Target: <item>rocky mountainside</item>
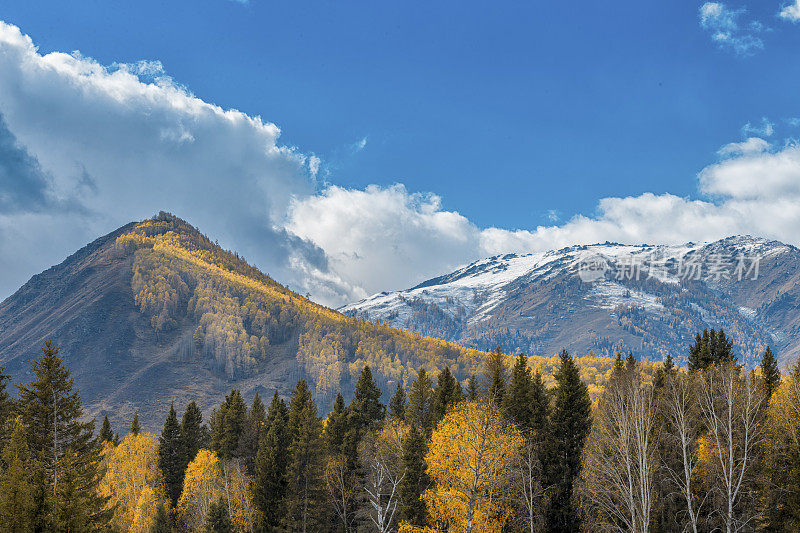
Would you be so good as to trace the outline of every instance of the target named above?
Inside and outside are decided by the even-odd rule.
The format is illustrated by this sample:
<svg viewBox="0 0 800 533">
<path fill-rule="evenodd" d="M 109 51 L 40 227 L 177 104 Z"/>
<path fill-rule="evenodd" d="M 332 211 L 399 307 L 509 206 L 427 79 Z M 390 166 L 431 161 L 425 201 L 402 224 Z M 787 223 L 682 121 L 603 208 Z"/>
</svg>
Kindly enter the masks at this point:
<svg viewBox="0 0 800 533">
<path fill-rule="evenodd" d="M 23 287 L 0 304 L 0 362 L 17 382 L 31 379 L 30 360 L 38 355 L 43 341 L 50 338 L 61 350 L 90 416 L 109 415 L 115 427 L 125 433 L 136 409 L 145 428 L 159 428 L 173 399 L 179 408 L 194 399 L 207 414 L 233 386 L 251 398 L 257 390 L 265 397 L 275 390 L 288 395 L 298 378 L 308 379 L 324 412 L 339 389 L 348 396 L 363 365 L 372 364 L 377 383 L 386 390 L 398 379 L 408 383 L 421 365 L 433 370 L 448 365 L 462 379 L 480 366 L 484 353 L 348 317 L 297 295 L 248 264 L 236 254 L 222 249 L 185 222 L 164 212 L 153 219 L 127 225 L 91 243 L 61 263 L 30 279 Z"/>
<path fill-rule="evenodd" d="M 800 250 L 782 243 L 748 236 L 735 236 L 715 242 L 674 246 L 631 246 L 612 243 L 572 247 L 542 253 L 502 255 L 484 259 L 404 291 L 380 293 L 341 309 L 344 313 L 485 350 L 498 345 L 509 351 L 548 356 L 564 348 L 580 353 L 604 355 L 631 351 L 640 358 L 660 361 L 670 351 L 679 362 L 685 361 L 687 348 L 696 332 L 705 328 L 724 328 L 733 338 L 741 360 L 752 366 L 767 345 L 771 345 L 784 363 L 796 359 L 800 351 Z"/>
</svg>

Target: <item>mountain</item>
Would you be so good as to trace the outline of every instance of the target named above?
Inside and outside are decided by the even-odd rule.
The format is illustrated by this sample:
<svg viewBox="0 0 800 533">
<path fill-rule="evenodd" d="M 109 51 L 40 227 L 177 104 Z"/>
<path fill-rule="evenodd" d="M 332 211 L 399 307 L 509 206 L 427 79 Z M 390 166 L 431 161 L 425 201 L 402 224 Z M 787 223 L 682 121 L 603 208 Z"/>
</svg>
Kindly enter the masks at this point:
<svg viewBox="0 0 800 533">
<path fill-rule="evenodd" d="M 502 255 L 481 260 L 403 291 L 381 293 L 341 308 L 342 313 L 485 350 L 499 345 L 511 353 L 550 355 L 565 348 L 573 352 L 603 355 L 632 351 L 639 358 L 661 361 L 670 351 L 678 362 L 685 362 L 688 347 L 696 333 L 705 328 L 724 328 L 733 338 L 741 361 L 754 365 L 767 345 L 771 345 L 785 364 L 800 355 L 800 252 L 796 247 L 761 238 L 737 236 L 714 242 L 677 246 L 625 245 L 613 243 L 571 247 L 540 253 Z"/>
<path fill-rule="evenodd" d="M 233 252 L 226 252 L 183 220 L 163 212 L 153 219 L 132 223 L 94 241 L 59 264 L 34 277 L 0 305 L 0 361 L 16 383 L 30 379 L 30 360 L 38 355 L 43 341 L 51 338 L 60 348 L 82 397 L 89 417 L 108 414 L 115 428 L 125 434 L 136 409 L 145 428 L 159 429 L 173 399 L 179 408 L 194 399 L 207 414 L 233 386 L 251 398 L 257 390 L 264 397 L 276 390 L 287 396 L 298 378 L 308 379 L 324 411 L 338 390 L 349 396 L 363 364 L 371 364 L 378 384 L 386 391 L 397 379 L 409 383 L 421 365 L 433 370 L 448 364 L 461 380 L 480 367 L 484 354 L 472 349 L 348 317 L 303 298 L 271 279 Z"/>
</svg>

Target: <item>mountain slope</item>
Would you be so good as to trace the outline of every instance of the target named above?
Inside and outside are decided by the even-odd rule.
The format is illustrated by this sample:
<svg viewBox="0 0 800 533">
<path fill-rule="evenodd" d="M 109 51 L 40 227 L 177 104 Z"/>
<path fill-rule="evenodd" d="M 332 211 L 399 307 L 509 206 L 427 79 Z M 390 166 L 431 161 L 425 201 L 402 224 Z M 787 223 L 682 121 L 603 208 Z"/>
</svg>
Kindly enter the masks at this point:
<svg viewBox="0 0 800 533">
<path fill-rule="evenodd" d="M 800 250 L 775 241 L 750 237 L 732 237 L 715 242 L 677 246 L 630 246 L 611 243 L 571 247 L 543 253 L 503 255 L 485 259 L 403 291 L 378 294 L 340 309 L 345 313 L 481 349 L 500 345 L 507 351 L 549 356 L 563 348 L 585 354 L 589 349 L 600 356 L 632 350 L 639 357 L 659 361 L 670 351 L 678 361 L 684 361 L 688 345 L 696 332 L 707 327 L 724 327 L 733 337 L 742 360 L 752 366 L 766 345 L 773 345 L 784 362 L 795 359 L 800 352 Z"/>
<path fill-rule="evenodd" d="M 17 382 L 30 378 L 29 364 L 46 338 L 60 346 L 91 417 L 108 413 L 116 428 L 125 430 L 137 408 L 145 428 L 160 425 L 172 399 L 180 406 L 194 399 L 207 413 L 232 386 L 249 396 L 260 390 L 264 396 L 276 389 L 286 395 L 299 377 L 308 378 L 324 408 L 339 389 L 348 395 L 364 363 L 373 364 L 377 381 L 385 390 L 392 381 L 413 379 L 419 367 L 440 368 L 448 364 L 461 379 L 480 366 L 484 353 L 352 318 L 316 304 L 288 290 L 234 254 L 221 249 L 187 223 L 165 212 L 150 220 L 129 224 L 81 249 L 60 264 L 36 276 L 0 305 L 0 361 Z"/>
</svg>

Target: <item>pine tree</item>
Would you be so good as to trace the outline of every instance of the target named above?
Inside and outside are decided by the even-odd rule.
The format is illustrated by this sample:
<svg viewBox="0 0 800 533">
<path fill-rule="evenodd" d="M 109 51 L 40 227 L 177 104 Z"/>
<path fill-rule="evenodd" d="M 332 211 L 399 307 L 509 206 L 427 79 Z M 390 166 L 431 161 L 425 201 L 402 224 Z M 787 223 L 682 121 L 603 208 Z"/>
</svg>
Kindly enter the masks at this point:
<svg viewBox="0 0 800 533">
<path fill-rule="evenodd" d="M 427 452 L 427 448 L 425 438 L 416 425 L 412 424 L 403 442 L 402 459 L 403 477 L 398 488 L 399 492 L 399 510 L 400 518 L 416 526 L 424 526 L 426 521 L 426 506 L 420 495 L 430 486 L 430 480 L 426 472 L 425 456 Z"/>
<path fill-rule="evenodd" d="M 469 379 L 467 388 L 467 392 L 466 396 L 468 400 L 473 401 L 477 400 L 478 396 L 478 383 L 475 374 L 472 374 Z"/>
<path fill-rule="evenodd" d="M 162 500 L 157 506 L 156 515 L 150 529 L 150 533 L 172 533 L 174 528 L 172 519 Z"/>
<path fill-rule="evenodd" d="M 504 404 L 503 409 L 507 418 L 523 431 L 527 433 L 532 429 L 533 419 L 533 384 L 531 372 L 524 354 L 520 354 L 517 358 L 512 373 Z"/>
<path fill-rule="evenodd" d="M 325 441 L 330 454 L 335 455 L 344 453 L 345 434 L 347 431 L 347 413 L 343 397 L 341 393 L 337 393 L 332 410 L 329 414 L 325 426 Z"/>
<path fill-rule="evenodd" d="M 662 366 L 656 371 L 653 384 L 656 389 L 661 389 L 666 383 L 667 377 L 674 377 L 676 370 L 671 353 L 668 353 Z"/>
<path fill-rule="evenodd" d="M 408 403 L 406 407 L 406 421 L 412 425 L 416 424 L 419 429 L 427 434 L 432 427 L 432 414 L 433 392 L 431 379 L 427 375 L 425 369 L 421 368 L 418 373 L 417 377 L 412 384 L 411 388 L 408 395 Z"/>
<path fill-rule="evenodd" d="M 211 503 L 206 520 L 203 526 L 204 533 L 235 533 L 235 526 L 231 519 L 228 507 L 228 503 L 223 495 L 218 501 Z"/>
<path fill-rule="evenodd" d="M 434 393 L 432 406 L 433 422 L 434 426 L 443 418 L 450 407 L 461 401 L 462 397 L 462 393 L 460 385 L 451 373 L 447 365 L 437 378 L 437 384 Z"/>
<path fill-rule="evenodd" d="M 395 393 L 390 400 L 388 407 L 388 413 L 390 417 L 396 420 L 402 420 L 405 418 L 406 402 L 406 393 L 400 381 L 398 381 Z"/>
<path fill-rule="evenodd" d="M 141 428 L 138 415 L 138 410 L 134 415 L 130 431 L 130 434 L 134 435 L 138 435 L 140 433 L 141 429 Z"/>
<path fill-rule="evenodd" d="M 113 442 L 114 438 L 114 435 L 109 421 L 107 415 L 104 418 L 99 435 L 99 438 L 102 443 Z"/>
<path fill-rule="evenodd" d="M 624 362 L 621 353 L 617 352 L 615 357 L 615 361 L 612 374 L 613 376 L 617 376 L 621 375 L 624 371 Z"/>
<path fill-rule="evenodd" d="M 73 390 L 73 381 L 58 354 L 58 349 L 47 340 L 39 358 L 30 363 L 35 378 L 30 382 L 19 386 L 19 403 L 23 428 L 28 441 L 29 453 L 35 464 L 35 470 L 42 472 L 39 477 L 42 499 L 36 514 L 37 527 L 47 530 L 61 530 L 90 531 L 103 528 L 110 519 L 110 512 L 104 508 L 108 499 L 98 496 L 97 488 L 100 480 L 101 449 L 98 440 L 93 437 L 94 422 L 81 422 L 83 411 L 78 393 Z"/>
<path fill-rule="evenodd" d="M 194 459 L 198 451 L 207 446 L 208 438 L 206 429 L 203 425 L 203 418 L 202 413 L 196 403 L 192 401 L 187 406 L 181 422 L 181 432 L 185 450 L 185 458 L 186 464 L 183 469 Z"/>
<path fill-rule="evenodd" d="M 707 369 L 709 366 L 719 364 L 727 364 L 735 362 L 735 357 L 732 352 L 733 342 L 729 340 L 722 329 L 718 332 L 713 329 L 709 330 L 705 329 L 702 334 L 697 334 L 694 343 L 689 349 L 688 368 L 690 373 Z"/>
<path fill-rule="evenodd" d="M 20 533 L 33 531 L 36 502 L 34 498 L 34 487 L 35 479 L 31 470 L 33 466 L 28 455 L 28 447 L 22 424 L 16 424 L 14 429 L 3 451 L 2 456 L 5 468 L 0 475 L 0 530 L 10 533 Z"/>
<path fill-rule="evenodd" d="M 488 398 L 498 406 L 503 406 L 507 383 L 505 360 L 505 356 L 498 347 L 487 355 L 484 368 L 485 378 L 488 384 Z"/>
<path fill-rule="evenodd" d="M 768 402 L 773 393 L 780 383 L 781 379 L 781 375 L 776 358 L 770 347 L 767 347 L 762 357 L 761 366 L 761 371 L 767 400 Z"/>
<path fill-rule="evenodd" d="M 358 465 L 358 445 L 365 433 L 374 430 L 385 417 L 385 407 L 379 400 L 382 392 L 375 382 L 369 366 L 365 366 L 362 370 L 353 393 L 353 398 L 346 410 L 346 430 L 344 438 L 343 452 L 347 460 L 350 470 L 355 471 Z"/>
<path fill-rule="evenodd" d="M 224 401 L 212 416 L 211 424 L 212 430 L 212 447 L 219 455 L 221 459 L 228 460 L 235 456 L 239 448 L 239 442 L 243 435 L 247 424 L 247 407 L 239 390 L 233 389 L 230 394 L 226 396 Z"/>
<path fill-rule="evenodd" d="M 290 439 L 288 431 L 288 412 L 285 404 L 276 391 L 274 395 L 267 414 L 266 425 L 268 429 L 260 441 L 255 467 L 254 503 L 263 515 L 264 531 L 270 532 L 276 529 L 285 513 L 285 500 L 288 481 L 287 474 L 289 458 L 288 448 Z"/>
<path fill-rule="evenodd" d="M 170 408 L 159 442 L 158 454 L 159 458 L 159 467 L 163 475 L 166 492 L 174 507 L 179 497 L 182 489 L 185 469 L 188 463 L 185 456 L 185 448 L 182 437 L 181 430 L 173 403 Z"/>
<path fill-rule="evenodd" d="M 591 425 L 591 402 L 586 384 L 581 381 L 578 369 L 573 359 L 566 351 L 562 351 L 560 358 L 560 367 L 555 376 L 556 387 L 548 447 L 551 457 L 548 462 L 547 483 L 553 487 L 553 494 L 547 514 L 548 531 L 567 532 L 579 531 L 579 518 L 572 501 L 573 485 L 580 469 L 581 452 Z"/>
<path fill-rule="evenodd" d="M 322 476 L 323 462 L 322 425 L 317 413 L 316 405 L 305 381 L 300 379 L 294 389 L 290 404 L 288 422 L 288 430 L 290 437 L 289 451 L 288 480 L 284 526 L 288 531 L 297 532 L 315 531 L 319 528 L 322 508 Z"/>
</svg>

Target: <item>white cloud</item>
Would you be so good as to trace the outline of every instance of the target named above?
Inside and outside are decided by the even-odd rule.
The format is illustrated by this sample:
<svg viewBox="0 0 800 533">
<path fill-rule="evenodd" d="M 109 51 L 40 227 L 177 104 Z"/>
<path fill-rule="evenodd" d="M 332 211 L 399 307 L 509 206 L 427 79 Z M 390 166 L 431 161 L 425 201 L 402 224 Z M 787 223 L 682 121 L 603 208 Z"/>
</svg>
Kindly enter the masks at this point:
<svg viewBox="0 0 800 533">
<path fill-rule="evenodd" d="M 796 22 L 800 21 L 800 0 L 794 0 L 794 2 L 784 6 L 779 13 L 779 17 L 780 17 L 791 22 Z"/>
<path fill-rule="evenodd" d="M 800 245 L 796 228 L 800 226 L 800 147 L 790 143 L 778 150 L 762 139 L 752 138 L 740 143 L 732 143 L 720 149 L 722 160 L 706 167 L 698 175 L 699 192 L 713 200 L 688 199 L 670 194 L 644 194 L 622 198 L 612 197 L 600 200 L 596 217 L 577 215 L 564 224 L 512 231 L 499 228 L 479 228 L 457 212 L 443 210 L 438 196 L 412 194 L 399 185 L 388 188 L 372 186 L 363 191 L 331 187 L 318 195 L 295 200 L 287 226 L 294 233 L 313 242 L 328 253 L 333 269 L 340 277 L 340 284 L 360 288 L 351 296 L 360 297 L 368 293 L 409 287 L 427 278 L 448 272 L 458 265 L 487 256 L 512 252 L 542 251 L 570 245 L 612 241 L 627 243 L 658 243 L 677 244 L 693 241 L 713 240 L 736 234 L 754 234 Z"/>
<path fill-rule="evenodd" d="M 323 254 L 277 227 L 292 196 L 312 194 L 319 160 L 278 144 L 280 128 L 257 117 L 206 103 L 169 79 L 159 61 L 104 66 L 79 54 L 39 53 L 30 38 L 22 34 L 17 27 L 0 22 L 0 147 L 17 154 L 0 162 L 0 166 L 14 161 L 27 162 L 29 171 L 17 169 L 4 181 L 0 167 L 0 297 L 7 295 L 33 274 L 56 263 L 98 235 L 130 221 L 151 216 L 163 208 L 184 217 L 231 248 L 236 249 L 281 280 L 292 282 L 290 262 L 299 256 L 325 270 Z M 12 209 L 2 203 L 3 197 L 17 199 Z M 24 178 L 25 194 L 18 192 Z"/>
<path fill-rule="evenodd" d="M 758 50 L 763 49 L 764 43 L 757 34 L 766 29 L 759 21 L 751 21 L 742 25 L 739 20 L 745 9 L 730 9 L 724 3 L 716 2 L 706 2 L 699 9 L 700 26 L 709 32 L 713 41 L 717 43 L 720 48 L 729 49 L 740 55 L 750 55 Z"/>
<path fill-rule="evenodd" d="M 717 153 L 722 157 L 728 157 L 746 154 L 759 153 L 766 151 L 771 145 L 763 139 L 756 137 L 751 137 L 742 142 L 735 142 L 724 145 Z"/>
</svg>

